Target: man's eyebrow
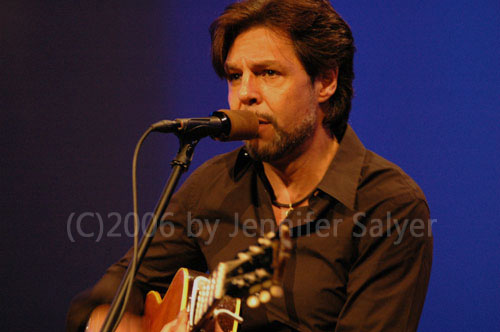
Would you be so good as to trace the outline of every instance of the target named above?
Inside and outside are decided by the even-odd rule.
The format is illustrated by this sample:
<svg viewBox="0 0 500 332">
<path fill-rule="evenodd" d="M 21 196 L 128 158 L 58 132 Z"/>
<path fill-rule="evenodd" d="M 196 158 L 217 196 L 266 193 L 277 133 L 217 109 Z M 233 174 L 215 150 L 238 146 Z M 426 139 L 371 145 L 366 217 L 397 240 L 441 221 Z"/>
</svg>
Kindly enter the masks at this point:
<svg viewBox="0 0 500 332">
<path fill-rule="evenodd" d="M 279 62 L 275 60 L 258 60 L 260 61 L 251 62 L 250 65 L 251 68 L 264 68 L 272 66 L 279 66 L 281 67 Z M 226 62 L 224 66 L 224 67 L 226 71 L 233 70 L 237 70 L 239 69 L 237 65 L 232 63 Z"/>
<path fill-rule="evenodd" d="M 230 64 L 226 62 L 224 65 L 224 68 L 226 72 L 232 70 L 237 70 L 238 68 L 234 65 Z"/>
</svg>

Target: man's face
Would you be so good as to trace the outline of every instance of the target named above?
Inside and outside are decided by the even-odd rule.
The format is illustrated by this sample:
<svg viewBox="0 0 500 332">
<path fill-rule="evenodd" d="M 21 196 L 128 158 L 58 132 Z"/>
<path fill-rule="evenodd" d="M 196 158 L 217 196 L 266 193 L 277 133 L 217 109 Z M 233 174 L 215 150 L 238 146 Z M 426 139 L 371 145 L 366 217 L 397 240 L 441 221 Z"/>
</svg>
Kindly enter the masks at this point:
<svg viewBox="0 0 500 332">
<path fill-rule="evenodd" d="M 268 28 L 262 27 L 254 27 L 238 35 L 229 51 L 225 64 L 228 81 L 228 99 L 231 110 L 247 110 L 255 112 L 259 119 L 259 137 L 246 142 L 247 148 L 252 156 L 257 159 L 270 162 L 278 160 L 295 153 L 299 153 L 320 127 L 323 116 L 320 110 L 318 99 L 318 85 L 313 83 L 296 55 L 290 39 Z"/>
</svg>

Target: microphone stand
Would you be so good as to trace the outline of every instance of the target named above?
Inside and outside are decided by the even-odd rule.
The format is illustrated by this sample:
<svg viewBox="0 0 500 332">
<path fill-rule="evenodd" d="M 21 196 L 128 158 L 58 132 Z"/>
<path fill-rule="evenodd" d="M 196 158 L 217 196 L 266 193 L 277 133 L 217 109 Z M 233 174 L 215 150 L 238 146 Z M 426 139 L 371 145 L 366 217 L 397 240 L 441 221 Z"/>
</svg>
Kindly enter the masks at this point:
<svg viewBox="0 0 500 332">
<path fill-rule="evenodd" d="M 194 149 L 199 141 L 200 136 L 206 136 L 195 130 L 192 131 L 182 131 L 176 133 L 180 140 L 180 147 L 176 157 L 171 163 L 172 167 L 171 172 L 155 209 L 154 214 L 139 244 L 137 255 L 137 262 L 135 271 L 132 268 L 130 262 L 128 267 L 114 298 L 104 322 L 101 328 L 101 332 L 113 332 L 119 322 L 118 319 L 122 307 L 127 305 L 123 303 L 127 288 L 126 286 L 129 280 L 134 278 L 156 231 L 160 224 L 161 218 L 165 211 L 182 174 L 187 171 L 193 156 Z"/>
</svg>

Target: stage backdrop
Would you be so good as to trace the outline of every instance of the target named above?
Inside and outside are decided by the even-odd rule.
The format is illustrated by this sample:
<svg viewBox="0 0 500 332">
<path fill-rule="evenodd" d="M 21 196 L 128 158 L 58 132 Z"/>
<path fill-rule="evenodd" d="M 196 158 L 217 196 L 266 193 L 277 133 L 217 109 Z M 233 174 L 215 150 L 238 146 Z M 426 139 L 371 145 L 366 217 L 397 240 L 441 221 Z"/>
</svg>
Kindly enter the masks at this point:
<svg viewBox="0 0 500 332">
<path fill-rule="evenodd" d="M 208 25 L 229 1 L 68 1 L 60 2 L 20 0 L 0 3 L 1 151 L 1 221 L 2 292 L 0 314 L 4 331 L 62 331 L 69 300 L 78 292 L 92 285 L 108 267 L 131 245 L 131 158 L 136 140 L 152 122 L 166 118 L 203 116 L 226 106 L 226 84 L 217 78 L 210 67 Z M 401 166 L 418 182 L 428 197 L 434 223 L 435 248 L 431 280 L 419 331 L 500 331 L 499 203 L 499 114 L 500 4 L 497 0 L 337 1 L 333 4 L 352 27 L 358 51 L 355 58 L 355 98 L 350 122 L 367 147 Z M 152 209 L 161 190 L 178 143 L 174 136 L 153 135 L 146 143 L 139 160 L 139 187 L 141 216 Z M 206 138 L 197 149 L 192 168 L 214 155 L 235 148 L 238 144 L 215 143 Z"/>
</svg>

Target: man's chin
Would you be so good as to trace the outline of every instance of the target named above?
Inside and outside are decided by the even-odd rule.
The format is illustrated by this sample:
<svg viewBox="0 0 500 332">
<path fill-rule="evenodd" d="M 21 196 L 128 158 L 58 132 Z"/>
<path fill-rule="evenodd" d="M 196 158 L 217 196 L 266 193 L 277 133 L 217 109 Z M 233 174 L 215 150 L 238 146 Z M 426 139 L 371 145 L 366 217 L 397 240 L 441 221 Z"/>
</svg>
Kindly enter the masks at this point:
<svg viewBox="0 0 500 332">
<path fill-rule="evenodd" d="M 271 143 L 266 143 L 259 139 L 253 139 L 245 142 L 245 146 L 247 151 L 251 157 L 255 160 L 265 162 L 271 162 L 281 158 L 283 154 L 279 152 L 276 146 Z"/>
<path fill-rule="evenodd" d="M 259 161 L 263 161 L 262 159 L 263 155 L 265 158 L 265 154 L 263 150 L 262 152 L 262 142 L 258 142 L 261 140 L 257 138 L 255 139 L 245 141 L 245 147 L 247 151 L 252 158 L 253 159 Z"/>
</svg>

